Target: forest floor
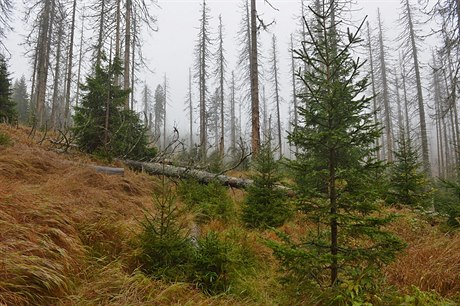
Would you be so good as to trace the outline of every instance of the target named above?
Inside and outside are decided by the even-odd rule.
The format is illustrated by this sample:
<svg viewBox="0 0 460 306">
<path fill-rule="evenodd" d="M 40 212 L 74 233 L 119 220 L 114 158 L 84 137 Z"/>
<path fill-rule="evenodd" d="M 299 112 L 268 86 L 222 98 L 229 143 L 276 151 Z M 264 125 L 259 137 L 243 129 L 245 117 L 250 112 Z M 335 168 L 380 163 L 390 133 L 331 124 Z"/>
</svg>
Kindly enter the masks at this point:
<svg viewBox="0 0 460 306">
<path fill-rule="evenodd" d="M 231 222 L 210 221 L 201 231 L 225 231 L 231 228 L 240 228 L 251 247 L 265 266 L 245 281 L 249 291 L 240 296 L 224 294 L 212 297 L 205 294 L 190 283 L 169 283 L 149 278 L 141 272 L 138 260 L 139 250 L 134 242 L 141 228 L 140 223 L 146 211 L 151 211 L 154 194 L 161 192 L 162 184 L 161 178 L 133 172 L 127 169 L 124 176 L 100 174 L 89 166 L 102 163 L 92 157 L 77 152 L 57 153 L 48 143 L 36 144 L 41 136 L 29 137 L 29 128 L 0 125 L 0 132 L 12 139 L 8 145 L 0 145 L 0 305 L 256 305 L 301 304 L 287 297 L 281 298 L 283 291 L 276 280 L 280 275 L 270 250 L 261 243 L 259 237 L 270 237 L 275 235 L 269 231 L 261 232 L 243 229 L 236 217 Z M 389 228 L 405 240 L 409 247 L 394 262 L 384 269 L 388 282 L 402 292 L 409 292 L 413 286 L 425 291 L 434 290 L 438 295 L 458 300 L 460 292 L 460 232 L 445 232 L 435 219 L 426 217 L 406 209 L 390 209 L 402 216 Z M 295 234 L 303 231 L 302 221 L 295 219 L 282 226 L 284 231 Z M 229 188 L 228 193 L 238 209 L 244 199 L 244 191 Z"/>
</svg>

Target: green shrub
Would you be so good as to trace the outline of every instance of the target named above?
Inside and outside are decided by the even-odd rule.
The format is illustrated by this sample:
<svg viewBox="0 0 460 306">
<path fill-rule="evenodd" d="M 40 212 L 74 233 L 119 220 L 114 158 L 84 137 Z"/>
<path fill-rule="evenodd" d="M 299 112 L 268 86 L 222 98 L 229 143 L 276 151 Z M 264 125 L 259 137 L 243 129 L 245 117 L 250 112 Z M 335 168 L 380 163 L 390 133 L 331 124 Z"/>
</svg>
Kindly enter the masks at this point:
<svg viewBox="0 0 460 306">
<path fill-rule="evenodd" d="M 160 196 L 155 199 L 156 213 L 155 215 L 149 212 L 145 212 L 145 218 L 141 223 L 143 230 L 139 236 L 139 245 L 142 251 L 140 258 L 143 271 L 154 277 L 174 281 L 180 280 L 182 281 L 186 280 L 190 274 L 190 269 L 193 261 L 194 251 L 192 242 L 188 236 L 188 232 L 185 227 L 181 222 L 183 211 L 177 205 L 170 191 L 165 195 Z"/>
<path fill-rule="evenodd" d="M 254 165 L 256 173 L 253 177 L 254 183 L 248 189 L 248 193 L 243 208 L 242 220 L 249 227 L 263 228 L 266 227 L 277 227 L 283 225 L 286 220 L 292 215 L 292 210 L 288 204 L 287 197 L 284 191 L 278 188 L 277 184 L 280 180 L 278 163 L 274 159 L 273 151 L 265 144 L 261 149 L 255 161 Z"/>
<path fill-rule="evenodd" d="M 214 295 L 226 292 L 230 292 L 234 285 L 237 283 L 242 271 L 246 271 L 252 264 L 252 256 L 248 255 L 248 250 L 243 248 L 228 237 L 220 238 L 218 234 L 214 232 L 209 232 L 206 236 L 198 240 L 198 244 L 193 268 L 194 272 L 192 280 L 196 286 L 208 294 Z"/>
<path fill-rule="evenodd" d="M 178 187 L 178 193 L 187 206 L 198 213 L 197 222 L 206 222 L 212 219 L 220 219 L 227 222 L 234 214 L 235 208 L 232 200 L 227 193 L 227 188 L 221 185 L 217 182 L 212 182 L 208 184 L 201 184 L 194 180 L 185 180 L 180 183 Z"/>
<path fill-rule="evenodd" d="M 441 180 L 439 185 L 434 194 L 434 203 L 436 211 L 441 213 L 447 215 L 447 226 L 456 228 L 460 226 L 460 180 L 459 179 L 455 180 Z"/>
<path fill-rule="evenodd" d="M 7 135 L 3 133 L 0 132 L 0 146 L 7 146 L 11 145 L 11 138 Z"/>
<path fill-rule="evenodd" d="M 417 286 L 412 286 L 411 291 L 404 295 L 394 294 L 390 295 L 387 299 L 388 299 L 387 304 L 392 305 L 410 306 L 415 305 L 435 305 L 452 306 L 457 304 L 442 297 L 434 291 L 421 291 Z"/>
<path fill-rule="evenodd" d="M 212 173 L 219 173 L 223 170 L 224 166 L 224 162 L 222 157 L 220 154 L 219 150 L 215 150 L 208 156 L 207 161 L 207 170 Z"/>
</svg>

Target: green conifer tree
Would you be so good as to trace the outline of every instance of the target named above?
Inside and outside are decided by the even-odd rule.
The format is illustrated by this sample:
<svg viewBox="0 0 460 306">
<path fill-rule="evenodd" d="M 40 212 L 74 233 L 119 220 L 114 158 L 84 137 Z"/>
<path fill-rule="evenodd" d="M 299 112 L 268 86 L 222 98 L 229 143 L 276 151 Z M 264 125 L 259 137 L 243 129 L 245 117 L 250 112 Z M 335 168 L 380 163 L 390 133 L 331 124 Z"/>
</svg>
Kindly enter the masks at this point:
<svg viewBox="0 0 460 306">
<path fill-rule="evenodd" d="M 288 205 L 286 193 L 275 186 L 280 181 L 279 169 L 279 165 L 274 158 L 274 152 L 268 143 L 263 145 L 255 159 L 254 168 L 256 173 L 253 177 L 254 183 L 248 189 L 248 193 L 243 208 L 242 215 L 242 219 L 246 226 L 258 228 L 271 227 L 277 227 L 282 225 L 292 214 L 292 210 Z"/>
<path fill-rule="evenodd" d="M 0 54 L 0 122 L 12 122 L 16 117 L 15 104 L 13 100 L 11 99 L 12 91 L 10 75 L 9 74 L 6 60 L 4 56 Z"/>
<path fill-rule="evenodd" d="M 75 109 L 74 122 L 74 130 L 77 142 L 81 150 L 88 153 L 95 153 L 100 154 L 109 158 L 116 157 L 145 158 L 150 153 L 146 148 L 147 140 L 146 131 L 137 114 L 130 110 L 125 110 L 124 106 L 124 102 L 130 90 L 125 90 L 115 83 L 116 76 L 119 76 L 123 70 L 119 59 L 115 58 L 114 62 L 104 67 L 99 64 L 95 66 L 93 75 L 87 77 L 86 84 L 81 85 L 81 89 L 86 92 L 83 97 L 80 105 Z"/>
<path fill-rule="evenodd" d="M 423 171 L 423 164 L 420 160 L 420 156 L 419 151 L 414 148 L 411 141 L 408 140 L 404 133 L 401 133 L 401 137 L 398 141 L 398 148 L 394 153 L 395 161 L 391 168 L 390 186 L 388 193 L 387 202 L 391 204 L 402 204 L 414 207 L 428 202 L 429 195 L 428 192 L 429 182 Z"/>
<path fill-rule="evenodd" d="M 28 122 L 29 114 L 29 102 L 30 102 L 28 94 L 27 89 L 26 81 L 23 75 L 20 79 L 15 81 L 13 88 L 12 99 L 16 105 L 17 115 L 18 113 L 18 119 L 20 123 L 25 124 Z"/>
<path fill-rule="evenodd" d="M 349 29 L 343 34 L 339 28 L 340 11 L 338 1 L 322 0 L 321 11 L 315 11 L 316 25 L 312 26 L 305 20 L 309 36 L 302 49 L 296 51 L 297 56 L 311 68 L 298 75 L 305 89 L 299 96 L 299 122 L 295 122 L 293 131 L 288 138 L 299 150 L 296 160 L 291 164 L 297 175 L 298 192 L 301 199 L 300 208 L 316 225 L 301 242 L 295 242 L 285 235 L 281 235 L 286 243 L 271 243 L 275 253 L 289 272 L 297 276 L 297 280 L 311 288 L 323 288 L 332 287 L 333 291 L 340 288 L 340 284 L 368 280 L 367 275 L 378 270 L 379 265 L 389 262 L 403 246 L 399 239 L 381 229 L 393 216 L 382 217 L 377 200 L 375 173 L 382 165 L 374 159 L 373 143 L 380 134 L 381 128 L 373 122 L 370 110 L 370 98 L 364 95 L 369 80 L 359 74 L 364 62 L 352 57 L 350 50 L 361 42 L 358 34 L 362 24 L 353 34 Z"/>
</svg>

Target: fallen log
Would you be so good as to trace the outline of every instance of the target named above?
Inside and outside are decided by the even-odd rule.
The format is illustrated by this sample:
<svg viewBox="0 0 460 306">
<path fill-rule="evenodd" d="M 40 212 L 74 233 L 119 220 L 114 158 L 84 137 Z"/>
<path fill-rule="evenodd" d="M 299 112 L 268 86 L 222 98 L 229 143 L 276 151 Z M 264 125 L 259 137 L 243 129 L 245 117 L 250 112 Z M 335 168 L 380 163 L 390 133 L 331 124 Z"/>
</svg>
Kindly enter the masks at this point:
<svg viewBox="0 0 460 306">
<path fill-rule="evenodd" d="M 168 177 L 181 178 L 192 178 L 201 183 L 207 184 L 213 181 L 219 182 L 220 184 L 240 189 L 245 189 L 250 186 L 253 182 L 252 180 L 222 175 L 215 174 L 208 172 L 184 167 L 180 167 L 157 163 L 151 163 L 128 160 L 123 160 L 123 162 L 133 170 L 143 171 L 151 175 L 164 175 Z"/>
<path fill-rule="evenodd" d="M 124 168 L 119 168 L 100 166 L 92 166 L 93 170 L 94 168 L 96 172 L 111 175 L 119 175 L 124 176 Z"/>
</svg>

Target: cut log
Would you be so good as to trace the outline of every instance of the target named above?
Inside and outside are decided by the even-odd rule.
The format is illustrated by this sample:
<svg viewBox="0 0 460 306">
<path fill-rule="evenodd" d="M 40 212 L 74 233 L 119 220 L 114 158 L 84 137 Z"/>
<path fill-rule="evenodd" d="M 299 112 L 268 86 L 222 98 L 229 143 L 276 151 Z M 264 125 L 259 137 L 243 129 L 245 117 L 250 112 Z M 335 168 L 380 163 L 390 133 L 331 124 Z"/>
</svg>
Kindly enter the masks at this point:
<svg viewBox="0 0 460 306">
<path fill-rule="evenodd" d="M 103 166 L 92 166 L 98 173 L 102 173 L 110 175 L 119 175 L 124 176 L 124 168 L 105 167 Z"/>
<path fill-rule="evenodd" d="M 151 163 L 128 160 L 122 161 L 133 170 L 143 171 L 151 175 L 163 175 L 176 178 L 192 178 L 201 183 L 207 184 L 213 181 L 216 181 L 223 185 L 241 189 L 245 189 L 253 183 L 253 181 L 249 179 L 238 178 L 224 175 L 219 175 L 204 171 L 183 167 L 179 167 L 157 163 Z"/>
</svg>

